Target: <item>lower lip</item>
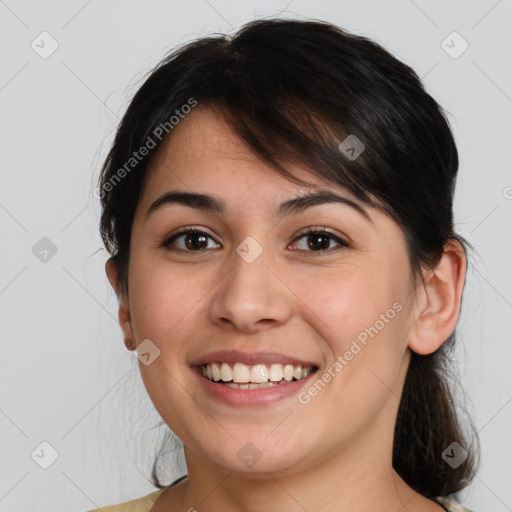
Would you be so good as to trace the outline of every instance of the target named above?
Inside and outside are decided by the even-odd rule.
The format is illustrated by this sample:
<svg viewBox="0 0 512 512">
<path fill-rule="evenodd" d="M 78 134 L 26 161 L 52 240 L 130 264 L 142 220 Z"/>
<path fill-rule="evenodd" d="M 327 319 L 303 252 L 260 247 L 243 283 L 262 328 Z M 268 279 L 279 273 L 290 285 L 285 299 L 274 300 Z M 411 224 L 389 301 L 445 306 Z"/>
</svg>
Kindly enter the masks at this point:
<svg viewBox="0 0 512 512">
<path fill-rule="evenodd" d="M 298 394 L 301 388 L 305 386 L 318 371 L 313 372 L 303 379 L 280 384 L 270 387 L 258 389 L 242 389 L 232 388 L 212 381 L 202 376 L 200 367 L 193 367 L 194 372 L 201 384 L 213 398 L 225 404 L 233 406 L 247 406 L 251 407 L 271 404 Z"/>
</svg>

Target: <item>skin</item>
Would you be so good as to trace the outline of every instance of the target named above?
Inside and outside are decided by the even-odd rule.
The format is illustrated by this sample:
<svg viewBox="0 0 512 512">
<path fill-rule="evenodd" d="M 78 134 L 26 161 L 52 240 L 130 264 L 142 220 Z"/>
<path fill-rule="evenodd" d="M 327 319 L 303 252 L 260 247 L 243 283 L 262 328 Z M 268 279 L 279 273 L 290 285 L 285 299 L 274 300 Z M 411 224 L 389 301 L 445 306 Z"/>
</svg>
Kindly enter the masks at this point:
<svg viewBox="0 0 512 512">
<path fill-rule="evenodd" d="M 319 189 L 333 190 L 357 202 L 346 189 L 295 165 L 287 166 L 291 173 L 310 184 L 306 187 L 291 182 L 257 158 L 212 110 L 197 108 L 178 125 L 153 162 L 133 222 L 129 271 L 129 295 L 122 294 L 115 265 L 110 259 L 106 266 L 108 278 L 120 298 L 119 319 L 126 343 L 133 339 L 137 345 L 149 337 L 161 353 L 150 365 L 139 364 L 144 384 L 159 414 L 184 443 L 189 478 L 161 495 L 151 512 L 197 509 L 201 511 L 262 511 L 273 510 L 441 512 L 441 506 L 415 493 L 394 471 L 391 464 L 393 429 L 411 350 L 424 354 L 434 352 L 453 332 L 458 317 L 466 267 L 465 253 L 457 242 L 449 242 L 436 270 L 425 270 L 419 286 L 412 282 L 404 235 L 400 225 L 378 210 L 362 204 L 370 220 L 348 205 L 337 203 L 321 204 L 278 220 L 273 211 L 282 201 Z M 191 362 L 212 350 L 275 351 L 317 363 L 320 377 L 366 328 L 372 325 L 397 302 L 403 307 L 308 404 L 301 404 L 295 396 L 263 407 L 234 407 L 212 400 L 191 370 Z M 145 218 L 150 204 L 165 192 L 176 189 L 212 194 L 226 201 L 227 209 L 222 215 L 181 205 L 167 205 Z M 180 252 L 159 245 L 175 230 L 193 225 L 209 234 L 207 250 Z M 349 243 L 349 247 L 340 246 L 333 238 L 323 255 L 308 247 L 308 237 L 296 238 L 308 227 L 323 228 Z M 249 235 L 264 248 L 260 256 L 252 263 L 245 262 L 234 249 Z M 249 441 L 262 455 L 253 467 L 245 467 L 236 454 Z M 174 247 L 186 250 L 183 236 L 174 242 Z"/>
</svg>

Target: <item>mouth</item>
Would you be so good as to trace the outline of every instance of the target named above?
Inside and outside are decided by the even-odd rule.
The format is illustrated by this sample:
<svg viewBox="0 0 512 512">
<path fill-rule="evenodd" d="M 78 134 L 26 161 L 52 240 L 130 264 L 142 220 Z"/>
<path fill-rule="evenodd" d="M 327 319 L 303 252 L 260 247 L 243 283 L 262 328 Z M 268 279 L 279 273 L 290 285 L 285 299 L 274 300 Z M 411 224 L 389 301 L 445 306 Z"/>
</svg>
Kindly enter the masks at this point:
<svg viewBox="0 0 512 512">
<path fill-rule="evenodd" d="M 200 387 L 212 401 L 212 404 L 221 404 L 230 406 L 251 408 L 272 406 L 287 400 L 292 400 L 311 380 L 320 367 L 316 360 L 305 360 L 281 353 L 264 351 L 247 352 L 235 350 L 220 350 L 203 355 L 189 363 L 198 380 Z"/>
<path fill-rule="evenodd" d="M 314 365 L 290 364 L 281 364 L 277 363 L 269 364 L 255 364 L 249 365 L 239 362 L 231 363 L 220 361 L 199 365 L 199 370 L 202 376 L 211 382 L 235 389 L 253 390 L 286 385 L 306 378 L 311 374 L 317 371 L 318 367 Z"/>
</svg>

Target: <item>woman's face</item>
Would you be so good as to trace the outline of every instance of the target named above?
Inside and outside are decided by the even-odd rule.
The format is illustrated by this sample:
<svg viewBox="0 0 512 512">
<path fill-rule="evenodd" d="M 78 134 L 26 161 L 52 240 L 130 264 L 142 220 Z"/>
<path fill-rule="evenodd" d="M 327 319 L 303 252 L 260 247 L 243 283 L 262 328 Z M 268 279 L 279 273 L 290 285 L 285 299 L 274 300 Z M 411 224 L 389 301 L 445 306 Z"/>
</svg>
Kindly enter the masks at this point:
<svg viewBox="0 0 512 512">
<path fill-rule="evenodd" d="M 304 187 L 287 180 L 256 157 L 210 109 L 197 109 L 181 121 L 155 159 L 136 212 L 132 233 L 129 272 L 129 298 L 126 303 L 125 336 L 144 344 L 138 351 L 143 382 L 159 414 L 184 443 L 190 472 L 195 465 L 241 472 L 285 474 L 322 463 L 322 467 L 351 454 L 371 458 L 390 455 L 394 422 L 409 355 L 407 347 L 411 326 L 412 285 L 404 235 L 399 226 L 383 213 L 359 202 L 344 188 L 297 167 L 289 166 L 289 171 L 310 184 Z M 226 363 L 223 378 L 281 381 L 277 385 L 254 384 L 250 390 L 210 381 L 200 368 L 207 363 Z M 158 200 L 176 191 L 186 194 L 200 194 L 212 199 L 168 200 Z M 286 381 L 293 374 L 302 376 L 313 366 L 316 371 L 299 380 Z M 306 202 L 307 195 L 325 192 L 317 201 Z M 326 200 L 334 194 L 343 197 L 341 201 Z M 184 232 L 163 246 L 179 230 Z M 213 377 L 217 370 L 210 364 Z"/>
</svg>

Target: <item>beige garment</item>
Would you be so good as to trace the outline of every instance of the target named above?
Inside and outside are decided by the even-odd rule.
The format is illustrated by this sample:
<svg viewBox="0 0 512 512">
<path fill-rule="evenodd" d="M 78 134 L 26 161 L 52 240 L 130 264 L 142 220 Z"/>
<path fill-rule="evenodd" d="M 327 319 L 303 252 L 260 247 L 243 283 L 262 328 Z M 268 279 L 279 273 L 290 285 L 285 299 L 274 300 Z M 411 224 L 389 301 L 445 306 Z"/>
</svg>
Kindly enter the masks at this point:
<svg viewBox="0 0 512 512">
<path fill-rule="evenodd" d="M 147 495 L 141 498 L 129 501 L 121 504 L 104 507 L 90 511 L 88 512 L 149 512 L 151 508 L 159 496 L 168 488 L 178 482 L 175 482 L 168 486 Z M 447 497 L 445 498 L 438 498 L 437 501 L 449 512 L 471 512 L 464 508 L 452 497 Z"/>
<path fill-rule="evenodd" d="M 99 508 L 88 512 L 149 512 L 151 508 L 157 499 L 168 487 L 164 487 L 143 497 L 119 504 Z"/>
</svg>

